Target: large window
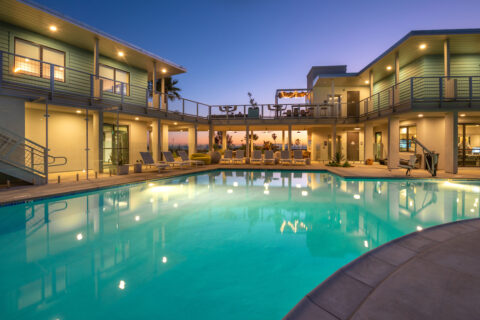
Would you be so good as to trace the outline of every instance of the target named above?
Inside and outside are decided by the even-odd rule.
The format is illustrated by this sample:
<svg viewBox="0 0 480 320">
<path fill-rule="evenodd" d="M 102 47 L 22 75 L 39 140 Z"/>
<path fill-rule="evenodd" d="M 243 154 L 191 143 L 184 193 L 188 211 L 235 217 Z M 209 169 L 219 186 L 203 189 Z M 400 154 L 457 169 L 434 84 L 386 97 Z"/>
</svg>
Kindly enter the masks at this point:
<svg viewBox="0 0 480 320">
<path fill-rule="evenodd" d="M 118 94 L 122 94 L 122 83 L 123 85 L 123 94 L 127 96 L 129 95 L 129 85 L 130 77 L 129 73 L 109 66 L 104 65 L 100 65 L 99 74 L 103 81 L 103 91 Z"/>
<path fill-rule="evenodd" d="M 473 124 L 459 124 L 458 127 L 458 166 L 471 166 L 480 167 L 480 124 L 471 123 Z"/>
<path fill-rule="evenodd" d="M 54 65 L 54 80 L 65 82 L 65 53 L 61 51 L 36 44 L 31 42 L 16 38 L 15 41 L 15 54 L 20 56 L 15 56 L 15 64 L 14 69 L 15 73 L 19 73 L 49 79 L 50 75 L 51 65 Z"/>
<path fill-rule="evenodd" d="M 403 126 L 401 127 L 400 128 L 400 144 L 399 151 L 402 152 L 415 152 L 415 144 L 412 138 L 416 138 L 416 126 Z"/>
</svg>

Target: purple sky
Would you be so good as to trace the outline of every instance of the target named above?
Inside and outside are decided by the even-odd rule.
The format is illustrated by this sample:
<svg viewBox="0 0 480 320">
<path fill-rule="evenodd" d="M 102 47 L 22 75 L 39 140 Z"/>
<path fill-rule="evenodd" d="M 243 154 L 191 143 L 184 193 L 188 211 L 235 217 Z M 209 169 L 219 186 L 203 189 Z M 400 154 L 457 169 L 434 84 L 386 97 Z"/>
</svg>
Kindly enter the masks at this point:
<svg viewBox="0 0 480 320">
<path fill-rule="evenodd" d="M 189 0 L 161 1 L 155 0 L 141 1 L 85 0 L 79 1 L 47 0 L 36 1 L 62 13 L 155 53 L 187 68 L 187 73 L 177 77 L 184 97 L 212 104 L 248 104 L 247 92 L 252 92 L 258 103 L 273 103 L 275 90 L 279 88 L 302 88 L 306 86 L 306 75 L 312 65 L 348 64 L 348 72 L 358 71 L 412 29 L 479 28 L 480 1 L 466 0 L 391 1 L 263 0 Z"/>
</svg>

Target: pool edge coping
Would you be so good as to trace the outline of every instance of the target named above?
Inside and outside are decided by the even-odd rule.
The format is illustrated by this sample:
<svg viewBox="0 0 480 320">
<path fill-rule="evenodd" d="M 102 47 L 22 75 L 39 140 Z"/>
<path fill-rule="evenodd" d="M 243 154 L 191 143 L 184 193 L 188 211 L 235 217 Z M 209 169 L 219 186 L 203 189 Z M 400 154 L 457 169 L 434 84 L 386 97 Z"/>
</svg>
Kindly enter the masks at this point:
<svg viewBox="0 0 480 320">
<path fill-rule="evenodd" d="M 407 234 L 381 245 L 365 253 L 337 270 L 308 293 L 299 301 L 295 305 L 283 318 L 284 319 L 351 319 L 377 288 L 381 286 L 383 282 L 411 261 L 416 259 L 428 251 L 432 250 L 453 239 L 468 233 L 480 231 L 480 218 L 464 219 L 434 226 Z M 333 308 L 319 305 L 318 296 L 328 294 L 328 291 L 332 291 L 332 286 L 346 278 L 354 279 L 351 285 L 352 291 L 356 291 L 354 287 L 359 283 L 370 288 L 367 294 L 363 293 L 354 293 L 353 299 L 358 301 L 355 305 L 353 312 L 349 313 L 346 317 L 338 314 Z M 393 266 L 392 270 L 385 275 L 376 280 L 377 284 L 373 286 L 368 284 L 362 279 L 355 275 L 354 268 L 367 260 L 372 258 L 381 262 Z M 388 253 L 393 252 L 395 246 L 401 247 L 402 250 L 411 251 L 413 255 L 405 259 L 399 264 L 392 263 L 392 258 L 388 259 L 384 257 L 380 257 L 379 253 L 383 251 L 382 256 L 393 256 Z M 415 237 L 419 237 L 432 243 L 422 248 L 413 249 L 411 245 L 405 243 Z M 443 240 L 437 240 L 432 237 L 426 237 L 421 235 L 432 233 L 438 230 L 449 233 L 451 236 Z M 340 309 L 345 308 L 344 301 L 336 301 L 336 307 Z M 456 226 L 467 227 L 467 231 L 463 228 L 453 230 Z M 344 287 L 342 290 L 347 291 Z"/>
</svg>

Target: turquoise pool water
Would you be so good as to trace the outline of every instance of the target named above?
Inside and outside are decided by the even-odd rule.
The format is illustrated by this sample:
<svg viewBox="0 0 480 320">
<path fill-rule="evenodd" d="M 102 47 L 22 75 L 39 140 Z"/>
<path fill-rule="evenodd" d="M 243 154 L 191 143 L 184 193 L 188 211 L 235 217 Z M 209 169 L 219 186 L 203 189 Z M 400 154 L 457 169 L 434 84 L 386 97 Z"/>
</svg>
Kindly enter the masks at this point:
<svg viewBox="0 0 480 320">
<path fill-rule="evenodd" d="M 345 180 L 327 173 L 215 171 L 206 173 L 153 182 L 125 186 L 0 208 L 0 319 L 278 319 L 285 315 L 302 297 L 339 268 L 372 248 L 405 234 L 442 223 L 479 216 L 480 184 L 471 182 L 396 180 Z"/>
</svg>

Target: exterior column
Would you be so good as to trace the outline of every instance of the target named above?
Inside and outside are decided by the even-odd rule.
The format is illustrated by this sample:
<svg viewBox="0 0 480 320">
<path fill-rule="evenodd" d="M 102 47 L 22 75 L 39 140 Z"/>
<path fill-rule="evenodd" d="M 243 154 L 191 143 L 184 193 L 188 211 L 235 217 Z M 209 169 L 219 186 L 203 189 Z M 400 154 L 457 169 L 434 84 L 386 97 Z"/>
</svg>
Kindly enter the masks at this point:
<svg viewBox="0 0 480 320">
<path fill-rule="evenodd" d="M 156 84 L 158 79 L 157 78 L 156 67 L 156 63 L 154 60 L 153 64 L 152 81 L 152 107 L 155 108 L 159 108 L 160 106 L 160 96 L 157 91 Z"/>
<path fill-rule="evenodd" d="M 373 159 L 374 161 L 373 149 L 374 139 L 373 124 L 370 122 L 365 122 L 364 127 L 364 158 L 365 162 L 368 159 Z"/>
<path fill-rule="evenodd" d="M 246 124 L 246 157 L 249 158 L 250 156 L 250 135 L 249 126 L 250 125 Z"/>
<path fill-rule="evenodd" d="M 93 119 L 92 123 L 93 127 L 93 141 L 91 151 L 92 149 L 93 160 L 93 164 L 92 169 L 97 172 L 103 172 L 103 111 L 98 111 L 93 113 Z"/>
<path fill-rule="evenodd" d="M 373 94 L 373 89 L 374 81 L 373 70 L 370 70 L 369 75 L 369 82 L 370 96 L 374 95 Z"/>
<path fill-rule="evenodd" d="M 454 174 L 458 174 L 458 144 L 457 140 L 458 134 L 458 112 L 449 112 L 445 117 L 445 172 Z"/>
<path fill-rule="evenodd" d="M 332 113 L 334 117 L 337 117 L 337 109 L 335 103 L 335 87 L 334 80 L 332 80 L 331 86 L 331 90 L 332 108 Z"/>
<path fill-rule="evenodd" d="M 400 132 L 399 123 L 399 119 L 394 117 L 389 117 L 388 122 L 388 170 L 398 168 L 399 160 L 399 136 Z"/>
<path fill-rule="evenodd" d="M 193 127 L 189 127 L 188 130 L 188 152 L 189 156 L 190 156 L 197 151 L 197 125 L 196 123 Z"/>
<path fill-rule="evenodd" d="M 336 149 L 337 147 L 337 130 L 336 125 L 335 123 L 332 127 L 332 155 L 331 153 L 330 158 L 333 158 L 335 155 L 337 151 Z"/>
<path fill-rule="evenodd" d="M 162 110 L 166 110 L 167 108 L 166 104 L 167 98 L 165 94 L 165 79 L 163 76 L 161 79 L 161 97 L 160 102 L 161 100 L 161 105 L 160 105 Z"/>
<path fill-rule="evenodd" d="M 161 120 L 157 119 L 153 121 L 152 126 L 152 153 L 154 161 L 160 161 L 162 158 L 161 151 L 162 153 L 162 127 Z"/>
<path fill-rule="evenodd" d="M 284 151 L 285 149 L 285 130 L 282 130 L 282 145 L 281 150 Z"/>
<path fill-rule="evenodd" d="M 395 84 L 398 84 L 400 81 L 399 77 L 400 75 L 400 67 L 399 58 L 399 54 L 398 50 L 395 54 Z"/>
<path fill-rule="evenodd" d="M 449 77 L 450 75 L 450 46 L 449 39 L 445 39 L 447 40 L 444 40 L 444 75 L 445 77 Z"/>
<path fill-rule="evenodd" d="M 209 151 L 214 151 L 213 145 L 214 135 L 214 129 L 212 123 L 210 123 L 209 128 Z"/>
<path fill-rule="evenodd" d="M 225 130 L 223 131 L 222 132 L 222 149 L 223 151 L 227 150 L 227 131 Z"/>
<path fill-rule="evenodd" d="M 168 141 L 169 129 L 168 125 L 164 124 L 162 124 L 161 127 L 161 147 L 160 149 L 162 152 L 170 150 L 168 148 Z"/>
<path fill-rule="evenodd" d="M 99 74 L 99 39 L 95 37 L 94 42 L 94 68 L 93 72 L 94 76 L 93 82 L 94 92 L 93 92 L 95 97 L 100 97 L 101 95 L 100 81 Z"/>
<path fill-rule="evenodd" d="M 288 151 L 292 152 L 292 126 L 290 123 L 288 126 Z"/>
</svg>

